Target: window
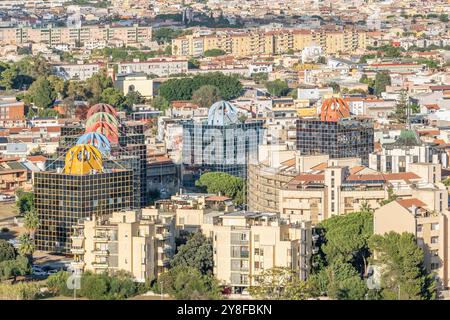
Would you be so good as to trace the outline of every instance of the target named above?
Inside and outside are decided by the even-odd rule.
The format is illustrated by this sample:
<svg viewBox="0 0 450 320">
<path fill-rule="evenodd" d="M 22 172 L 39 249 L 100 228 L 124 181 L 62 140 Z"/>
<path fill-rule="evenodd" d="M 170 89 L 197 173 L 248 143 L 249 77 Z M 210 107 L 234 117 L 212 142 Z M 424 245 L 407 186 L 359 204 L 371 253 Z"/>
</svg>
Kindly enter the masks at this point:
<svg viewBox="0 0 450 320">
<path fill-rule="evenodd" d="M 431 226 L 431 230 L 439 230 L 439 223 L 432 223 Z"/>
<path fill-rule="evenodd" d="M 260 237 L 259 234 L 255 234 L 254 236 L 254 240 L 255 242 L 259 242 L 260 241 Z"/>
<path fill-rule="evenodd" d="M 417 227 L 417 232 L 422 232 L 423 225 L 422 224 L 418 224 Z"/>
<path fill-rule="evenodd" d="M 434 270 L 439 268 L 439 263 L 431 263 L 431 270 Z"/>
<path fill-rule="evenodd" d="M 435 236 L 431 237 L 431 243 L 433 244 L 437 244 L 439 241 L 439 237 Z"/>
</svg>

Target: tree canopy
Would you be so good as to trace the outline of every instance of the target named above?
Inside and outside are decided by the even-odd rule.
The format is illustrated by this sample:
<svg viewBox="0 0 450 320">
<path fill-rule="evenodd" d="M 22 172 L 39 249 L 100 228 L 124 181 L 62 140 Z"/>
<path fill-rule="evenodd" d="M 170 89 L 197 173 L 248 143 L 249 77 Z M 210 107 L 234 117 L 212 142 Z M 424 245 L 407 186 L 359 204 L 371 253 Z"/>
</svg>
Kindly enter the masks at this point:
<svg viewBox="0 0 450 320">
<path fill-rule="evenodd" d="M 192 97 L 192 101 L 197 104 L 201 107 L 204 108 L 208 108 L 214 103 L 221 100 L 220 91 L 216 86 L 210 85 L 205 85 L 194 91 Z"/>
<path fill-rule="evenodd" d="M 191 236 L 185 244 L 180 246 L 178 251 L 172 259 L 170 263 L 171 267 L 184 266 L 190 267 L 194 268 L 198 270 L 203 274 L 211 274 L 213 269 L 213 249 L 212 242 L 210 238 L 206 238 L 200 231 Z"/>
<path fill-rule="evenodd" d="M 242 85 L 237 77 L 224 75 L 223 73 L 217 72 L 200 74 L 190 78 L 188 77 L 176 79 L 170 79 L 162 84 L 159 89 L 159 94 L 167 100 L 169 101 L 178 100 L 191 100 L 194 91 L 205 85 L 211 85 L 219 88 L 220 95 L 224 100 L 229 100 L 239 96 L 242 90 Z"/>
<path fill-rule="evenodd" d="M 15 259 L 16 255 L 16 251 L 13 245 L 7 242 L 6 240 L 0 239 L 0 262 L 4 261 L 9 260 Z"/>
<path fill-rule="evenodd" d="M 370 242 L 370 249 L 377 253 L 371 259 L 373 264 L 381 267 L 381 296 L 385 299 L 402 299 L 411 300 L 434 299 L 436 294 L 435 289 L 436 284 L 431 275 L 427 273 L 423 266 L 424 258 L 424 252 L 417 244 L 414 235 L 406 232 L 401 234 L 390 232 L 384 235 L 374 235 Z"/>
<path fill-rule="evenodd" d="M 287 95 L 289 93 L 289 89 L 288 85 L 285 81 L 278 79 L 277 80 L 271 81 L 266 82 L 266 87 L 269 93 L 273 96 L 278 97 Z"/>
<path fill-rule="evenodd" d="M 236 204 L 242 204 L 244 200 L 245 184 L 242 178 L 233 176 L 223 172 L 209 172 L 201 175 L 201 176 L 196 182 L 196 186 L 205 189 L 209 193 L 220 194 L 232 198 Z"/>
<path fill-rule="evenodd" d="M 227 53 L 223 50 L 219 49 L 210 49 L 205 51 L 204 52 L 204 56 L 207 57 L 213 57 L 225 55 Z"/>
<path fill-rule="evenodd" d="M 177 266 L 160 275 L 154 288 L 156 292 L 163 292 L 168 294 L 178 300 L 208 300 L 212 299 L 216 300 L 221 298 L 220 287 L 217 279 L 210 275 L 204 275 L 198 270 L 194 268 L 185 266 Z"/>
</svg>

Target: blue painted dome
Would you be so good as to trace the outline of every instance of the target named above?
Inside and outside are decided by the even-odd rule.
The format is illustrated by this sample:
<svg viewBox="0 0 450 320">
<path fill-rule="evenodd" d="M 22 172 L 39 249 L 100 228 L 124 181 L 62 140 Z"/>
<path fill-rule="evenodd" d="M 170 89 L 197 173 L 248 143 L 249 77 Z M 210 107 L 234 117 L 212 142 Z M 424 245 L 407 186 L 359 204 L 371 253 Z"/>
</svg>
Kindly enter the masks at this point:
<svg viewBox="0 0 450 320">
<path fill-rule="evenodd" d="M 77 141 L 77 145 L 80 144 L 89 144 L 94 146 L 104 155 L 109 154 L 111 149 L 110 143 L 106 136 L 100 133 L 94 132 L 90 132 L 82 135 Z"/>
<path fill-rule="evenodd" d="M 210 108 L 208 114 L 208 125 L 225 125 L 229 124 L 238 123 L 238 115 L 237 108 L 233 105 L 227 101 L 222 101 L 215 102 Z"/>
</svg>

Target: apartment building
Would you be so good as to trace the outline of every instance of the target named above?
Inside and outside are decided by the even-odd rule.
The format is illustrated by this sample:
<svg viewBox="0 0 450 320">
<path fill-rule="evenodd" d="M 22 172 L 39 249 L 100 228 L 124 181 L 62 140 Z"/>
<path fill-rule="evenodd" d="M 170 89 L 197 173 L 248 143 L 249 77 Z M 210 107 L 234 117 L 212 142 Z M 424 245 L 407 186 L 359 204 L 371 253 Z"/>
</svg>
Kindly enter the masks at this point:
<svg viewBox="0 0 450 320">
<path fill-rule="evenodd" d="M 366 48 L 366 35 L 364 31 L 353 29 L 336 31 L 320 30 L 281 29 L 267 32 L 256 30 L 219 31 L 207 34 L 196 33 L 196 34 L 183 36 L 172 40 L 172 52 L 177 55 L 184 56 L 201 56 L 205 51 L 213 49 L 220 49 L 235 56 L 244 56 L 264 54 L 279 54 L 286 53 L 291 50 L 300 51 L 313 45 L 317 45 L 321 47 L 324 54 L 336 54 L 348 52 L 349 53 L 358 48 Z"/>
<path fill-rule="evenodd" d="M 241 293 L 250 286 L 257 284 L 258 275 L 265 270 L 275 267 L 287 267 L 293 269 L 302 280 L 306 279 L 310 270 L 310 262 L 312 247 L 312 239 L 311 224 L 307 222 L 294 224 L 282 219 L 275 213 L 235 212 L 219 216 L 218 223 L 212 227 L 214 258 L 214 274 L 223 285 L 230 287 L 233 293 Z"/>
<path fill-rule="evenodd" d="M 12 127 L 24 124 L 25 120 L 25 107 L 23 102 L 17 101 L 15 97 L 2 97 L 0 100 L 0 127 Z"/>
<path fill-rule="evenodd" d="M 386 143 L 382 145 L 380 149 L 374 152 L 369 155 L 369 167 L 375 170 L 385 172 L 391 172 L 396 173 L 409 171 L 412 164 L 417 163 L 432 163 L 442 165 L 443 168 L 447 168 L 449 163 L 447 151 L 435 143 L 426 143 L 422 142 L 416 133 L 410 130 L 402 130 L 399 137 L 392 143 Z"/>
<path fill-rule="evenodd" d="M 173 216 L 156 213 L 152 210 L 143 208 L 141 214 L 137 211 L 123 211 L 115 212 L 110 216 L 97 217 L 95 216 L 82 220 L 73 226 L 74 231 L 71 237 L 71 253 L 75 256 L 71 266 L 79 272 L 90 271 L 97 273 L 122 270 L 130 272 L 139 283 L 152 280 L 168 268 L 169 260 L 175 252 L 174 231 L 174 221 Z"/>
<path fill-rule="evenodd" d="M 152 28 L 150 27 L 136 25 L 127 27 L 119 27 L 107 25 L 93 25 L 95 26 L 42 28 L 25 27 L 9 28 L 0 28 L 0 45 L 9 45 L 7 44 L 20 45 L 34 43 L 42 43 L 51 46 L 55 46 L 61 44 L 72 44 L 76 45 L 98 41 L 115 42 L 119 41 L 125 45 L 138 45 L 143 42 L 151 41 L 152 37 Z"/>
<path fill-rule="evenodd" d="M 188 69 L 188 61 L 186 60 L 155 59 L 139 62 L 126 62 L 118 64 L 118 73 L 121 74 L 140 73 L 144 73 L 148 75 L 156 75 L 160 77 L 166 77 L 175 74 L 187 73 Z"/>
<path fill-rule="evenodd" d="M 55 75 L 65 80 L 79 80 L 84 81 L 92 77 L 92 76 L 100 71 L 101 65 L 99 64 L 64 64 L 62 65 L 56 65 L 52 66 L 52 70 Z"/>
<path fill-rule="evenodd" d="M 448 289 L 449 283 L 449 271 L 448 259 L 449 255 L 448 234 L 448 221 L 449 213 L 447 209 L 448 203 L 448 195 L 445 189 L 440 195 L 441 199 L 444 203 L 442 210 L 437 210 L 433 204 L 428 201 L 430 197 L 425 197 L 426 193 L 435 199 L 435 194 L 429 192 L 423 192 L 414 197 L 397 200 L 383 206 L 375 211 L 374 216 L 374 233 L 382 235 L 391 231 L 399 233 L 407 232 L 413 234 L 417 241 L 418 246 L 422 248 L 424 252 L 424 265 L 428 272 L 435 272 L 441 289 Z"/>
<path fill-rule="evenodd" d="M 264 211 L 279 212 L 283 218 L 289 218 L 292 222 L 301 221 L 311 221 L 313 225 L 318 223 L 334 215 L 344 214 L 360 210 L 362 204 L 369 204 L 373 209 L 380 207 L 380 201 L 387 199 L 391 191 L 400 197 L 409 197 L 423 190 L 434 190 L 436 195 L 442 192 L 443 187 L 440 183 L 441 177 L 441 166 L 437 164 L 417 163 L 410 166 L 408 172 L 394 173 L 383 173 L 361 165 L 361 160 L 357 158 L 350 158 L 332 159 L 326 155 L 304 156 L 293 150 L 283 150 L 274 146 L 267 151 L 267 155 L 260 154 L 261 163 L 249 166 L 247 197 L 249 209 L 255 211 Z M 446 205 L 435 200 L 437 210 Z"/>
</svg>

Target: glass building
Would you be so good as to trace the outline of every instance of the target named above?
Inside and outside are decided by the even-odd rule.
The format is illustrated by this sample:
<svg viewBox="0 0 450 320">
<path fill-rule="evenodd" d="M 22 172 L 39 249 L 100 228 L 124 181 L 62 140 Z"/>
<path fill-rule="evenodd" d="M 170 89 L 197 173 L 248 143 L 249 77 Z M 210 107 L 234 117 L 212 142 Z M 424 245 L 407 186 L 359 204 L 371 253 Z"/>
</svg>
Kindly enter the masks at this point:
<svg viewBox="0 0 450 320">
<path fill-rule="evenodd" d="M 224 172 L 239 177 L 246 178 L 247 172 L 247 165 L 252 162 L 257 162 L 258 150 L 258 146 L 262 144 L 264 132 L 262 121 L 241 121 L 239 119 L 236 107 L 225 101 L 218 101 L 210 107 L 207 121 L 200 122 L 191 120 L 183 122 L 183 159 L 182 178 L 184 186 L 192 186 L 202 173 L 209 172 Z"/>
<path fill-rule="evenodd" d="M 133 171 L 125 169 L 105 169 L 102 163 L 102 171 L 90 170 L 86 172 L 54 171 L 36 172 L 33 181 L 35 197 L 34 201 L 40 224 L 36 234 L 36 246 L 38 250 L 56 252 L 69 253 L 72 228 L 80 219 L 90 217 L 94 214 L 99 215 L 106 215 L 116 211 L 132 209 L 134 200 L 133 177 Z"/>
<path fill-rule="evenodd" d="M 335 121 L 323 121 L 317 118 L 311 119 L 303 118 L 297 120 L 297 149 L 301 155 L 308 155 L 327 154 L 332 158 L 337 158 L 356 157 L 361 158 L 362 164 L 367 166 L 370 153 L 374 151 L 374 132 L 373 123 L 370 119 L 347 118 L 342 118 Z"/>
</svg>

